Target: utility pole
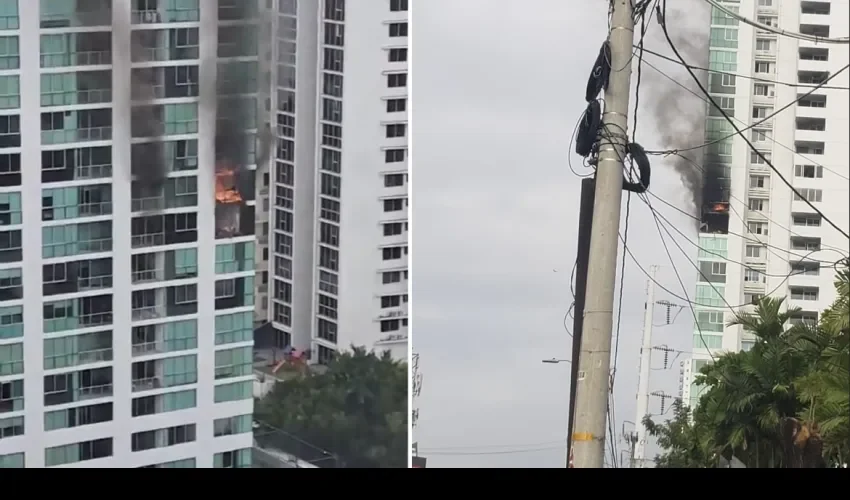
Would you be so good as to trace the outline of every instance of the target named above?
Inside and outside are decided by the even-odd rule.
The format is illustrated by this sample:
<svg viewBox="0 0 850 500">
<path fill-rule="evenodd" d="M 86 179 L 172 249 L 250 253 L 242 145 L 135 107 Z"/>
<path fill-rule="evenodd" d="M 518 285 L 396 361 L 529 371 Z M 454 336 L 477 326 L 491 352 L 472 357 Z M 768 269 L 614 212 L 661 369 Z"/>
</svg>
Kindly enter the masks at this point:
<svg viewBox="0 0 850 500">
<path fill-rule="evenodd" d="M 657 271 L 657 266 L 652 265 L 650 269 L 650 278 L 647 283 L 647 295 L 645 305 L 645 313 L 642 342 L 640 353 L 640 365 L 636 409 L 636 440 L 633 450 L 633 458 L 632 467 L 642 467 L 645 456 L 646 429 L 642 422 L 648 412 L 649 400 L 650 375 L 652 346 L 652 332 L 654 312 L 654 295 L 655 285 L 654 281 Z"/>
<path fill-rule="evenodd" d="M 570 383 L 568 424 L 567 439 L 567 468 L 572 468 L 572 439 L 575 417 L 577 381 L 579 368 L 577 360 L 581 357 L 580 351 L 583 334 L 583 319 L 585 307 L 585 299 L 593 218 L 595 181 L 591 178 L 584 178 L 581 183 L 580 203 L 575 282 L 575 293 L 573 315 L 572 363 L 570 369 L 571 374 Z"/>
<path fill-rule="evenodd" d="M 596 178 L 596 187 L 591 245 L 581 348 L 577 378 L 576 414 L 572 439 L 575 468 L 604 468 L 606 420 L 609 388 L 614 294 L 624 167 L 623 160 L 626 154 L 632 50 L 634 37 L 633 0 L 612 0 L 613 9 L 609 37 L 611 53 L 611 71 L 605 96 L 605 107 L 602 118 L 603 137 L 600 142 Z"/>
</svg>

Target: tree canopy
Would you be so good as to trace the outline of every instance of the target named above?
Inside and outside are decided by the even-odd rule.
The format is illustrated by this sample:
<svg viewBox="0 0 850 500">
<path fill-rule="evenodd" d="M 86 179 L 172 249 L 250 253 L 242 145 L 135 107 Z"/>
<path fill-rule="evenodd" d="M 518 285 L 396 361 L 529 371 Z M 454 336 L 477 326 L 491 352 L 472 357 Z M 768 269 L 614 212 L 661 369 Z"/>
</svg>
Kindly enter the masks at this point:
<svg viewBox="0 0 850 500">
<path fill-rule="evenodd" d="M 729 325 L 740 325 L 757 339 L 751 350 L 724 354 L 716 357 L 714 362 L 704 366 L 694 381 L 706 388 L 693 412 L 678 402 L 674 417 L 660 425 L 646 418 L 644 423 L 664 451 L 655 460 L 656 466 L 670 468 L 716 467 L 720 456 L 739 459 L 749 468 L 811 468 L 844 466 L 850 456 L 850 353 L 848 346 L 850 315 L 850 274 L 845 261 L 836 279 L 837 298 L 832 307 L 822 312 L 818 324 L 799 323 L 791 325 L 790 320 L 799 310 L 784 307 L 784 299 L 767 297 L 762 299 L 752 313 L 738 312 Z"/>
<path fill-rule="evenodd" d="M 392 359 L 389 353 L 377 354 L 361 348 L 352 348 L 351 352 L 340 353 L 322 372 L 313 372 L 276 383 L 271 392 L 256 404 L 255 419 L 335 455 L 339 461 L 326 460 L 316 465 L 326 467 L 371 468 L 406 468 L 409 453 L 407 436 L 408 402 L 407 364 Z M 297 456 L 302 452 L 294 450 L 283 450 Z"/>
</svg>

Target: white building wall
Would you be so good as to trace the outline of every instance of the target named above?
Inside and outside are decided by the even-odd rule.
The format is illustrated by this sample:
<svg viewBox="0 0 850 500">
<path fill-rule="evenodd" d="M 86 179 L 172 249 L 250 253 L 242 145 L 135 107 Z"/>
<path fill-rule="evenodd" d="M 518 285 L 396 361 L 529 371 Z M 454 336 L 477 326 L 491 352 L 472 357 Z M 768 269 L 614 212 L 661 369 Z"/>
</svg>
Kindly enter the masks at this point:
<svg viewBox="0 0 850 500">
<path fill-rule="evenodd" d="M 793 214 L 815 214 L 804 201 L 795 201 L 793 193 L 766 165 L 753 164 L 750 157 L 750 147 L 738 136 L 734 140 L 729 225 L 729 235 L 710 235 L 717 240 L 726 240 L 728 259 L 764 269 L 764 282 L 745 282 L 743 266 L 730 262 L 726 267 L 725 301 L 736 309 L 751 310 L 750 307 L 734 307 L 746 303 L 752 294 L 765 294 L 786 298 L 787 307 L 799 307 L 805 313 L 819 313 L 835 300 L 834 280 L 835 272 L 829 265 L 849 253 L 848 240 L 822 220 L 819 227 L 802 226 L 794 222 Z M 760 150 L 771 155 L 771 164 L 797 189 L 821 190 L 822 198 L 814 206 L 846 232 L 850 226 L 847 201 L 850 190 L 847 179 L 850 173 L 847 160 L 850 132 L 848 125 L 848 95 L 846 90 L 818 89 L 812 94 L 826 97 L 826 107 L 793 105 L 757 128 L 771 131 L 773 140 L 754 143 Z M 735 89 L 735 113 L 740 129 L 760 120 L 753 120 L 753 106 L 768 106 L 776 110 L 808 92 L 810 88 L 774 84 L 769 81 L 798 83 L 801 71 L 838 72 L 850 59 L 847 44 L 819 44 L 768 33 L 741 23 L 737 27 L 737 74 L 745 76 L 737 78 Z M 764 16 L 775 18 L 775 25 L 792 32 L 800 32 L 802 24 L 830 26 L 830 38 L 846 37 L 850 31 L 848 1 L 818 2 L 830 6 L 829 15 L 801 14 L 801 0 L 775 0 L 771 1 L 743 0 L 723 3 L 728 7 L 739 7 L 741 16 L 762 22 Z M 738 326 L 724 329 L 722 348 L 713 349 L 713 354 L 749 348 L 753 339 Z M 822 260 L 819 275 L 787 275 L 792 271 L 788 262 L 813 261 Z M 800 237 L 819 238 L 821 251 L 793 250 L 792 239 Z M 798 117 L 825 118 L 825 130 L 798 130 Z M 825 146 L 821 154 L 799 154 L 794 151 L 800 141 L 822 142 Z M 802 60 L 799 51 L 805 48 L 828 49 L 828 61 Z M 796 175 L 796 166 L 822 165 L 822 178 L 807 178 Z M 712 358 L 695 336 L 693 363 L 702 363 Z M 818 290 L 817 300 L 801 300 L 791 294 L 801 287 Z M 750 188 L 750 175 L 769 175 L 769 186 L 765 189 Z M 748 209 L 749 198 L 766 198 L 769 207 L 762 213 Z M 826 85 L 846 89 L 850 80 L 850 72 L 845 71 Z M 756 235 L 748 231 L 748 222 L 767 223 L 768 235 Z M 774 74 L 755 73 L 756 61 L 767 62 L 776 65 Z M 755 95 L 754 86 L 758 84 L 768 84 L 771 89 L 771 96 Z M 759 257 L 748 256 L 746 246 L 765 244 Z M 770 40 L 773 45 L 767 50 L 757 50 L 757 40 Z M 709 309 L 726 312 L 727 322 L 731 312 L 726 306 Z M 701 260 L 722 262 L 724 259 L 701 256 Z M 755 81 L 746 77 L 766 80 Z"/>
<path fill-rule="evenodd" d="M 250 387 L 253 375 L 235 378 L 216 378 L 215 349 L 252 346 L 252 340 L 218 346 L 215 342 L 216 315 L 253 311 L 253 303 L 236 310 L 216 310 L 216 245 L 253 241 L 253 235 L 227 240 L 216 240 L 214 199 L 215 121 L 218 16 L 215 2 L 201 1 L 200 22 L 156 23 L 155 29 L 200 28 L 200 59 L 154 65 L 200 65 L 200 98 L 173 99 L 165 102 L 200 102 L 198 162 L 197 243 L 152 246 L 134 249 L 131 244 L 131 220 L 141 214 L 131 212 L 130 152 L 131 148 L 131 67 L 141 66 L 130 58 L 130 30 L 142 27 L 131 22 L 131 11 L 138 3 L 130 0 L 114 0 L 112 22 L 112 65 L 78 67 L 40 68 L 39 58 L 40 36 L 51 33 L 103 31 L 103 27 L 40 29 L 40 1 L 18 1 L 20 29 L 0 30 L 0 36 L 19 37 L 20 69 L 0 70 L 0 75 L 20 74 L 20 108 L 1 110 L 0 115 L 21 115 L 21 147 L 1 149 L 0 154 L 21 152 L 21 186 L 0 187 L 0 193 L 22 193 L 23 261 L 0 264 L 0 270 L 23 268 L 23 300 L 4 301 L 0 307 L 23 305 L 23 337 L 0 339 L 0 348 L 24 342 L 24 374 L 0 375 L 0 383 L 24 379 L 24 409 L 0 412 L 0 425 L 20 416 L 24 418 L 24 434 L 0 439 L 0 466 L 24 465 L 28 468 L 44 468 L 46 449 L 104 438 L 112 438 L 112 454 L 93 460 L 78 459 L 59 467 L 135 468 L 194 458 L 196 468 L 213 468 L 215 454 L 252 448 L 252 436 L 249 432 L 214 438 L 213 420 L 252 414 L 254 404 L 249 392 L 247 399 L 215 403 L 214 386 L 243 381 Z M 41 73 L 64 73 L 96 69 L 112 69 L 112 141 L 42 145 L 40 113 L 48 110 L 41 107 Z M 112 184 L 112 215 L 42 222 L 42 189 L 95 184 L 91 179 L 42 184 L 41 149 L 66 149 L 111 144 L 113 176 L 96 182 Z M 163 252 L 180 248 L 197 248 L 197 277 L 176 283 L 159 281 L 152 286 L 160 289 L 177 284 L 197 284 L 198 314 L 142 320 L 132 318 L 132 292 L 152 285 L 132 283 L 131 254 Z M 112 288 L 42 297 L 42 266 L 47 263 L 81 261 L 105 257 L 113 258 Z M 87 222 L 95 220 L 112 220 L 112 251 L 42 259 L 42 227 Z M 106 294 L 112 294 L 112 325 L 50 333 L 43 330 L 42 304 L 51 301 Z M 112 360 L 78 364 L 74 366 L 46 371 L 43 344 L 45 340 L 112 328 Z M 197 348 L 141 357 L 134 352 L 131 328 L 143 324 L 163 324 L 177 320 L 197 321 Z M 44 375 L 79 372 L 103 367 L 112 367 L 112 389 L 101 397 L 82 397 L 75 402 L 45 406 Z M 197 383 L 137 392 L 133 391 L 132 363 L 142 360 L 161 360 L 177 355 L 196 355 Z M 45 412 L 80 407 L 112 402 L 112 421 L 45 431 Z M 186 390 L 196 390 L 196 403 L 193 408 L 132 418 L 132 399 Z M 195 424 L 197 438 L 188 443 L 135 452 L 131 448 L 132 433 Z M 71 106 L 66 109 L 109 108 L 110 104 Z M 253 277 L 253 269 L 236 275 Z"/>
<path fill-rule="evenodd" d="M 407 111 L 388 112 L 387 99 L 407 99 L 408 85 L 388 87 L 388 74 L 407 74 L 407 60 L 390 62 L 390 49 L 407 49 L 407 37 L 390 34 L 390 23 L 407 23 L 406 1 L 378 0 L 373 2 L 328 0 L 319 2 L 276 0 L 274 59 L 278 62 L 271 80 L 278 90 L 272 97 L 272 124 L 295 117 L 294 131 L 274 126 L 277 143 L 295 151 L 291 158 L 279 147 L 275 152 L 273 181 L 282 181 L 281 169 L 294 170 L 294 184 L 283 185 L 294 192 L 294 208 L 282 208 L 275 198 L 275 186 L 270 187 L 271 223 L 269 276 L 281 282 L 278 295 L 270 284 L 269 318 L 279 334 L 280 343 L 311 350 L 315 362 L 324 363 L 332 353 L 354 345 L 379 350 L 389 350 L 400 359 L 407 358 L 407 136 L 387 138 L 387 124 L 407 124 Z M 404 247 L 402 258 L 383 261 L 383 247 Z M 326 100 L 341 104 L 342 118 L 325 115 Z M 402 210 L 384 212 L 384 199 L 404 199 Z M 405 161 L 386 163 L 386 149 L 403 150 Z M 402 233 L 384 237 L 384 224 L 396 222 L 404 226 Z M 323 164 L 323 150 L 340 155 L 333 170 Z M 403 174 L 404 184 L 386 188 L 385 175 Z M 277 257 L 291 261 L 292 273 L 284 273 L 275 268 Z M 381 308 L 381 296 L 398 295 L 399 305 Z M 275 247 L 275 234 L 292 242 L 292 250 Z M 384 272 L 397 272 L 401 278 L 396 283 L 384 284 Z M 323 181 L 338 183 L 338 195 L 323 191 Z M 287 230 L 278 221 L 292 212 L 293 226 Z M 342 67 L 329 63 L 330 53 L 342 55 Z M 327 77 L 341 85 L 341 92 L 325 85 Z M 322 225 L 334 233 L 331 243 L 323 236 Z M 295 66 L 295 89 L 283 74 L 289 75 Z M 323 209 L 323 204 L 339 203 L 339 211 Z M 294 113 L 286 101 L 294 91 Z M 322 251 L 332 256 L 330 266 L 321 257 Z M 319 307 L 320 297 L 332 305 Z M 382 328 L 381 320 L 395 322 Z M 330 330 L 320 331 L 319 323 Z"/>
</svg>

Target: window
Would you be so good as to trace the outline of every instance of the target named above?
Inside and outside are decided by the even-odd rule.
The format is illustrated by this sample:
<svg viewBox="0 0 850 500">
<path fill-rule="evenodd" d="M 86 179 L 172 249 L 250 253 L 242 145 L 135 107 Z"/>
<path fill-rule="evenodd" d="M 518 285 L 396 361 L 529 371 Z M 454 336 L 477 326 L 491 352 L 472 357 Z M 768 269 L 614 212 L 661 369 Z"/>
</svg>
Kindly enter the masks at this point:
<svg viewBox="0 0 850 500">
<path fill-rule="evenodd" d="M 766 164 L 771 161 L 771 157 L 772 157 L 771 153 L 765 152 L 761 152 L 757 153 L 753 150 L 750 154 L 750 164 Z"/>
<path fill-rule="evenodd" d="M 385 134 L 386 138 L 401 138 L 405 137 L 406 133 L 406 124 L 402 123 L 398 123 L 396 124 L 390 124 L 386 125 L 385 130 Z"/>
<path fill-rule="evenodd" d="M 404 11 L 404 12 L 408 11 L 408 0 L 390 0 L 390 11 L 395 12 L 400 12 Z"/>
<path fill-rule="evenodd" d="M 390 187 L 400 187 L 404 185 L 405 181 L 405 174 L 386 174 L 384 177 L 384 186 L 389 188 Z"/>
<path fill-rule="evenodd" d="M 95 440 L 48 448 L 45 449 L 45 466 L 49 467 L 109 457 L 113 456 L 113 442 L 112 438 L 104 438 Z"/>
<path fill-rule="evenodd" d="M 403 251 L 403 247 L 388 247 L 382 249 L 382 260 L 386 261 L 389 260 L 394 260 L 401 259 L 403 254 L 407 253 Z"/>
<path fill-rule="evenodd" d="M 772 85 L 762 84 L 754 84 L 753 91 L 754 95 L 758 96 L 769 97 L 774 97 L 774 88 Z"/>
<path fill-rule="evenodd" d="M 822 201 L 822 197 L 823 191 L 819 189 L 801 188 L 797 189 L 798 193 L 794 193 L 794 201 L 801 201 L 804 199 L 808 201 L 813 203 L 817 203 Z"/>
<path fill-rule="evenodd" d="M 762 250 L 764 247 L 756 245 L 747 245 L 745 252 L 746 257 L 750 258 L 754 258 L 756 259 L 761 258 L 762 254 Z"/>
<path fill-rule="evenodd" d="M 407 73 L 392 73 L 387 75 L 387 87 L 392 88 L 402 88 L 407 86 Z"/>
<path fill-rule="evenodd" d="M 772 140 L 772 133 L 768 130 L 764 130 L 753 129 L 751 132 L 751 138 L 752 142 L 766 142 Z"/>
<path fill-rule="evenodd" d="M 406 158 L 406 149 L 389 149 L 385 151 L 385 163 L 395 163 L 404 162 Z"/>
<path fill-rule="evenodd" d="M 763 39 L 756 39 L 756 51 L 763 52 L 771 52 L 774 45 L 773 40 Z"/>
<path fill-rule="evenodd" d="M 817 301 L 819 294 L 819 290 L 815 288 L 790 288 L 789 290 L 792 300 L 796 300 Z"/>
<path fill-rule="evenodd" d="M 769 186 L 769 177 L 762 175 L 750 175 L 750 188 L 757 189 L 767 189 Z"/>
<path fill-rule="evenodd" d="M 823 167 L 819 165 L 795 165 L 795 177 L 814 178 L 823 178 Z"/>
<path fill-rule="evenodd" d="M 821 227 L 821 216 L 814 214 L 809 215 L 793 215 L 793 224 L 797 226 L 816 227 Z"/>
<path fill-rule="evenodd" d="M 400 22 L 398 23 L 391 23 L 388 25 L 390 37 L 408 37 L 408 22 Z"/>
<path fill-rule="evenodd" d="M 756 198 L 752 198 L 748 200 L 748 208 L 752 211 L 763 212 L 767 211 L 768 201 L 769 200 Z"/>
<path fill-rule="evenodd" d="M 723 312 L 709 311 L 699 311 L 697 314 L 697 321 L 698 329 L 703 332 L 722 332 L 725 324 Z"/>
<path fill-rule="evenodd" d="M 403 229 L 404 224 L 399 222 L 395 223 L 388 223 L 383 225 L 383 236 L 395 236 L 403 234 Z"/>
<path fill-rule="evenodd" d="M 753 108 L 752 118 L 757 119 L 765 119 L 773 113 L 773 109 L 774 108 L 770 107 L 757 106 Z"/>
<path fill-rule="evenodd" d="M 404 199 L 400 198 L 396 198 L 390 199 L 383 200 L 383 212 L 390 212 L 399 211 L 403 210 L 404 206 Z"/>
<path fill-rule="evenodd" d="M 388 50 L 388 62 L 403 62 L 407 61 L 408 53 L 408 48 L 393 48 Z"/>
<path fill-rule="evenodd" d="M 331 297 L 323 294 L 318 294 L 318 314 L 332 319 L 336 319 L 338 315 L 338 303 L 337 299 Z"/>
<path fill-rule="evenodd" d="M 769 7 L 773 5 L 773 0 L 758 0 L 757 5 L 760 7 Z"/>
<path fill-rule="evenodd" d="M 773 16 L 757 16 L 757 23 L 767 26 L 773 27 L 777 27 L 777 18 Z"/>
<path fill-rule="evenodd" d="M 768 223 L 764 222 L 748 222 L 748 229 L 749 233 L 753 234 L 764 235 L 768 235 Z"/>
<path fill-rule="evenodd" d="M 399 98 L 395 99 L 388 99 L 386 102 L 386 109 L 387 113 L 403 112 L 406 111 L 406 104 L 407 102 L 405 98 Z"/>
<path fill-rule="evenodd" d="M 764 276 L 760 271 L 752 269 L 745 269 L 744 276 L 744 282 L 749 283 L 764 283 Z"/>
</svg>

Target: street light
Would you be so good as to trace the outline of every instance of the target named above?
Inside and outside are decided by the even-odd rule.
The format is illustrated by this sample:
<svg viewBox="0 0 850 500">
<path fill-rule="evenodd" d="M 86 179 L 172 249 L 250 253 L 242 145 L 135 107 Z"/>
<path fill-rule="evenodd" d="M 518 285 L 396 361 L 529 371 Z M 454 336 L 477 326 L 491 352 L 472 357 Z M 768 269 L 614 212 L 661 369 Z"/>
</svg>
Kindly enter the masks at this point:
<svg viewBox="0 0 850 500">
<path fill-rule="evenodd" d="M 571 360 L 561 359 L 551 358 L 553 359 L 546 359 L 542 360 L 542 363 L 551 364 L 556 364 L 563 363 L 572 364 Z"/>
</svg>

